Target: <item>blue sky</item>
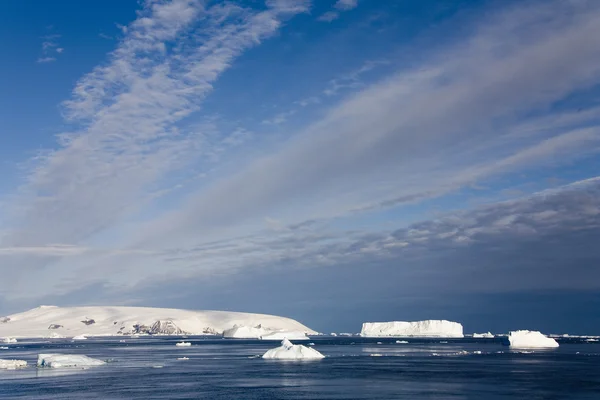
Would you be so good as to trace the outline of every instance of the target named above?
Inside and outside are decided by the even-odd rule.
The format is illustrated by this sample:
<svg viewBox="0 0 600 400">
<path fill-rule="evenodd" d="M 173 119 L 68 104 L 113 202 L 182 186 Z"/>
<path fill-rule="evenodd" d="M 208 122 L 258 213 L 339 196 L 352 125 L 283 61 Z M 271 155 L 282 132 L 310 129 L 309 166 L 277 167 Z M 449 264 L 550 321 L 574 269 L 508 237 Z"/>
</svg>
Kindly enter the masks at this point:
<svg viewBox="0 0 600 400">
<path fill-rule="evenodd" d="M 556 332 L 599 333 L 600 321 L 595 312 L 600 301 L 597 240 L 600 227 L 600 48 L 600 4 L 591 0 L 471 1 L 263 0 L 220 2 L 185 0 L 39 2 L 28 0 L 0 3 L 0 87 L 0 292 L 0 315 L 43 304 L 122 304 L 277 313 L 297 318 L 316 329 L 358 331 L 362 321 L 443 318 L 461 321 L 467 330 L 539 329 Z"/>
</svg>

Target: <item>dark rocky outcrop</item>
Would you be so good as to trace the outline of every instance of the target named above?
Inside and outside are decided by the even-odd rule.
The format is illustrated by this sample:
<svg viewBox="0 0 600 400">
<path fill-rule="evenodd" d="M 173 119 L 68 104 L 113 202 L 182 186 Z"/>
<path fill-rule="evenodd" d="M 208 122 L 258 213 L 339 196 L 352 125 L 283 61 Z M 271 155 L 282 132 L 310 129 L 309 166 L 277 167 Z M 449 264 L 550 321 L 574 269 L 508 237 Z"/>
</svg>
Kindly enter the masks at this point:
<svg viewBox="0 0 600 400">
<path fill-rule="evenodd" d="M 52 330 L 62 328 L 63 326 L 59 324 L 50 324 L 47 329 Z"/>
</svg>

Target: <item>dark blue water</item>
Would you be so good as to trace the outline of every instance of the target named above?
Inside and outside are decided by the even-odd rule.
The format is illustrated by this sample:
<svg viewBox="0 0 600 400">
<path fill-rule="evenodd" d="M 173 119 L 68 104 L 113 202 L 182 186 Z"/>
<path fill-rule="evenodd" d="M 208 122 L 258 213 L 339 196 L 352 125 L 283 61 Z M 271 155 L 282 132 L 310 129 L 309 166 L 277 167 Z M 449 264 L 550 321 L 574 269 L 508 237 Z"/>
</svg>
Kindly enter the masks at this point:
<svg viewBox="0 0 600 400">
<path fill-rule="evenodd" d="M 39 341 L 23 341 L 0 350 L 0 359 L 24 359 L 33 365 L 25 369 L 14 371 L 0 371 L 0 398 L 23 399 L 316 399 L 600 399 L 600 344 L 575 340 L 561 341 L 561 347 L 555 350 L 527 353 L 511 351 L 498 340 L 447 340 L 408 340 L 409 344 L 398 344 L 392 339 L 329 338 L 312 340 L 314 347 L 327 356 L 324 360 L 305 362 L 284 362 L 256 357 L 279 343 L 198 338 L 187 338 L 194 345 L 186 348 L 173 345 L 181 338 L 150 338 L 133 339 L 95 339 L 73 342 L 67 340 Z M 34 367 L 38 353 L 86 354 L 84 355 L 111 361 L 106 365 L 85 370 L 41 369 Z M 190 360 L 176 360 L 187 356 Z"/>
</svg>

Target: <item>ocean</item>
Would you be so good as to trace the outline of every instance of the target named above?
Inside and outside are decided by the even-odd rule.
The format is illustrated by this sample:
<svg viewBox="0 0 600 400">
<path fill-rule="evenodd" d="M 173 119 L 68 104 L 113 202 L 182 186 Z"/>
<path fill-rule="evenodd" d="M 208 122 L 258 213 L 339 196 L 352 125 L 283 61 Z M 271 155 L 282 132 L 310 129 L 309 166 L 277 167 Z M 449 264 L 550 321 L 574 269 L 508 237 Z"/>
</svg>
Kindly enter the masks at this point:
<svg viewBox="0 0 600 400">
<path fill-rule="evenodd" d="M 314 347 L 326 356 L 324 360 L 295 362 L 261 359 L 260 355 L 270 348 L 277 347 L 279 342 L 219 339 L 204 337 L 188 337 L 191 347 L 175 347 L 180 338 L 170 337 L 142 337 L 138 338 L 100 338 L 77 341 L 65 339 L 22 340 L 15 344 L 1 345 L 0 359 L 25 359 L 31 366 L 20 370 L 0 370 L 0 398 L 15 399 L 596 399 L 600 399 L 600 343 L 576 339 L 559 339 L 561 347 L 552 350 L 518 351 L 509 349 L 500 339 L 403 339 L 406 343 L 396 343 L 396 339 L 367 339 L 356 337 L 322 337 L 311 339 Z M 106 365 L 84 369 L 59 369 L 35 368 L 38 353 L 81 354 L 108 361 Z"/>
</svg>

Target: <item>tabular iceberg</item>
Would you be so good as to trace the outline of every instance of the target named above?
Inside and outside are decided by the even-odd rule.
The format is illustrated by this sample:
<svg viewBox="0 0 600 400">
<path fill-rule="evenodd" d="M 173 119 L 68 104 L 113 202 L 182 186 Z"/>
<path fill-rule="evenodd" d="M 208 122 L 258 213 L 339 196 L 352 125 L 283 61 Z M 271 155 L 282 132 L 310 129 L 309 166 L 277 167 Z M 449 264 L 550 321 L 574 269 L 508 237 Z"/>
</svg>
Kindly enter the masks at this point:
<svg viewBox="0 0 600 400">
<path fill-rule="evenodd" d="M 362 329 L 360 335 L 364 337 L 431 337 L 454 338 L 463 338 L 463 327 L 460 323 L 444 320 L 426 320 L 411 322 L 402 321 L 382 322 L 371 322 L 363 323 Z"/>
<path fill-rule="evenodd" d="M 475 338 L 492 338 L 496 337 L 490 332 L 486 332 L 488 333 L 473 333 L 472 337 Z"/>
<path fill-rule="evenodd" d="M 105 365 L 104 361 L 88 357 L 84 355 L 62 354 L 38 354 L 37 367 L 57 368 L 86 367 Z"/>
<path fill-rule="evenodd" d="M 325 356 L 316 350 L 302 345 L 295 345 L 285 338 L 281 343 L 281 346 L 267 351 L 262 357 L 264 359 L 294 360 L 315 360 L 324 358 Z"/>
<path fill-rule="evenodd" d="M 27 362 L 23 360 L 14 360 L 0 359 L 0 369 L 14 369 L 23 368 L 27 366 Z"/>
<path fill-rule="evenodd" d="M 519 330 L 519 331 L 511 331 L 508 337 L 510 347 L 517 348 L 555 348 L 560 346 L 557 341 L 553 339 L 546 336 L 539 331 Z"/>
</svg>

